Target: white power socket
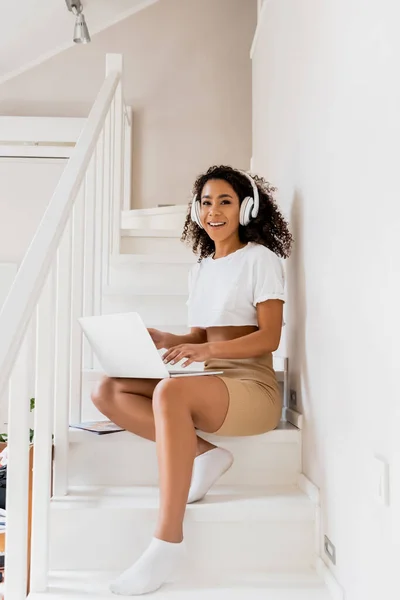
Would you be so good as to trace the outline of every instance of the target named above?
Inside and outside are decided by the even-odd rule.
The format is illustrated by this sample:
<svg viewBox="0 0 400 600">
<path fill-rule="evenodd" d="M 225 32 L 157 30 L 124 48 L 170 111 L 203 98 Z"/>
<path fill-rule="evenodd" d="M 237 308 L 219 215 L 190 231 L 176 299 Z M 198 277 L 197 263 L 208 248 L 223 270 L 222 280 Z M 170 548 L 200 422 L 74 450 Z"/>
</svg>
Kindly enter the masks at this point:
<svg viewBox="0 0 400 600">
<path fill-rule="evenodd" d="M 390 471 L 388 462 L 380 456 L 375 456 L 375 482 L 376 498 L 379 503 L 389 507 L 390 503 Z"/>
</svg>

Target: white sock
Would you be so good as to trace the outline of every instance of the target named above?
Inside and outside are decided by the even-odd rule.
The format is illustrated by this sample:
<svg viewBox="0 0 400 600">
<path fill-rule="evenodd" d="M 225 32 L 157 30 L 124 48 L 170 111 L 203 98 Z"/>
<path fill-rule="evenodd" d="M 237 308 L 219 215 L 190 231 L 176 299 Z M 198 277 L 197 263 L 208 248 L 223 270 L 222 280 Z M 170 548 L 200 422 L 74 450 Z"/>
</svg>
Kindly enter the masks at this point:
<svg viewBox="0 0 400 600">
<path fill-rule="evenodd" d="M 210 450 L 196 457 L 194 461 L 191 485 L 189 492 L 187 503 L 193 503 L 203 498 L 214 484 L 231 466 L 233 462 L 233 455 L 227 450 L 219 447 Z"/>
<path fill-rule="evenodd" d="M 110 585 L 110 589 L 114 594 L 123 595 L 140 595 L 155 591 L 165 583 L 174 573 L 182 561 L 184 556 L 185 550 L 184 542 L 178 543 L 172 543 L 153 538 L 148 548 L 139 559 Z"/>
</svg>

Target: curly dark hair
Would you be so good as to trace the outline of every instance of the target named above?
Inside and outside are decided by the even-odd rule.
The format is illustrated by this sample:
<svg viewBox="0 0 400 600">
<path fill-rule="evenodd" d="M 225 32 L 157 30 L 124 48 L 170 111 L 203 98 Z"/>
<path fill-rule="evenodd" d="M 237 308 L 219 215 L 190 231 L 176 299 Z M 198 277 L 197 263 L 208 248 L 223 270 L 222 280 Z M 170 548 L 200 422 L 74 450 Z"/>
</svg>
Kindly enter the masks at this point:
<svg viewBox="0 0 400 600">
<path fill-rule="evenodd" d="M 242 243 L 254 242 L 265 246 L 282 258 L 287 258 L 290 254 L 293 239 L 286 222 L 277 206 L 273 193 L 277 190 L 263 178 L 256 175 L 251 175 L 259 191 L 259 212 L 257 217 L 246 226 L 239 225 L 239 238 Z M 198 176 L 193 187 L 193 194 L 199 198 L 203 188 L 207 181 L 214 179 L 224 180 L 230 184 L 238 196 L 241 205 L 245 197 L 254 195 L 251 184 L 241 172 L 229 166 L 211 166 L 206 172 Z M 214 253 L 215 245 L 213 241 L 204 230 L 191 220 L 191 203 L 190 201 L 181 239 L 192 247 L 193 252 L 199 256 L 199 261 Z"/>
</svg>

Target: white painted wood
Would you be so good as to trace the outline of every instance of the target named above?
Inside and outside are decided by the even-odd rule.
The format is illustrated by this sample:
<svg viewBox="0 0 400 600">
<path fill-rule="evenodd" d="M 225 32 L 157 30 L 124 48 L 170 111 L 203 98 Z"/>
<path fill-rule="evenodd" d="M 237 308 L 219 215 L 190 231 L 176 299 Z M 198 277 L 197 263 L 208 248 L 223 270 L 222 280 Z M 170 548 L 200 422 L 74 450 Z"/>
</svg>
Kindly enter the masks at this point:
<svg viewBox="0 0 400 600">
<path fill-rule="evenodd" d="M 104 168 L 104 146 L 105 130 L 104 127 L 96 147 L 96 163 L 95 170 L 96 176 L 95 187 L 96 191 L 95 202 L 95 238 L 94 261 L 94 303 L 93 307 L 95 316 L 101 314 L 102 300 L 103 274 L 103 269 L 104 219 L 103 215 L 104 197 Z"/>
<path fill-rule="evenodd" d="M 49 520 L 52 462 L 52 441 L 54 414 L 54 372 L 55 368 L 54 357 L 55 346 L 54 329 L 55 305 L 55 274 L 52 268 L 47 280 L 37 307 L 36 385 L 35 394 L 36 404 L 35 408 L 34 437 L 34 457 L 32 503 L 31 564 L 31 591 L 45 591 L 47 586 L 48 565 L 49 557 Z"/>
<path fill-rule="evenodd" d="M 156 207 L 148 209 L 142 209 L 123 211 L 121 221 L 121 225 L 123 229 L 176 229 L 180 238 L 182 233 L 188 208 L 187 204 L 168 207 Z"/>
<path fill-rule="evenodd" d="M 113 486 L 146 485 L 154 486 L 158 484 L 158 470 L 155 444 L 127 432 L 103 436 L 96 436 L 91 433 L 71 428 L 70 433 L 69 480 L 71 485 L 108 485 Z M 251 486 L 260 487 L 267 485 L 296 485 L 301 469 L 301 432 L 293 427 L 287 427 L 282 423 L 281 428 L 263 435 L 243 438 L 219 437 L 214 435 L 200 434 L 206 439 L 231 451 L 235 458 L 233 465 L 220 481 L 219 485 Z M 92 377 L 85 376 L 88 395 L 100 376 Z"/>
<path fill-rule="evenodd" d="M 84 220 L 84 255 L 83 278 L 83 316 L 90 316 L 94 314 L 94 301 L 95 291 L 94 287 L 95 243 L 95 225 L 96 177 L 96 165 L 97 161 L 96 152 L 94 152 L 86 174 L 85 181 Z M 93 352 L 88 342 L 85 337 L 83 340 L 83 362 L 84 368 L 93 368 Z"/>
<path fill-rule="evenodd" d="M 114 101 L 114 136 L 113 143 L 114 147 L 113 154 L 113 200 L 112 223 L 112 254 L 116 255 L 119 254 L 120 248 L 121 212 L 123 205 L 123 153 L 124 149 L 123 128 L 123 114 L 122 91 L 121 81 L 116 90 Z M 122 56 L 121 59 L 121 72 L 122 70 Z"/>
<path fill-rule="evenodd" d="M 69 158 L 72 154 L 73 150 L 73 146 L 66 145 L 64 146 L 39 146 L 31 145 L 33 146 L 19 145 L 14 146 L 12 145 L 0 145 L 0 158 L 25 158 L 38 159 L 54 159 L 59 160 Z"/>
<path fill-rule="evenodd" d="M 131 206 L 132 182 L 132 116 L 133 114 L 132 107 L 125 107 L 126 115 L 124 122 L 124 189 L 123 210 L 129 211 Z"/>
<path fill-rule="evenodd" d="M 332 600 L 320 579 L 313 570 L 299 572 L 259 573 L 246 574 L 241 571 L 235 573 L 229 572 L 221 572 L 215 576 L 186 576 L 182 574 L 173 582 L 162 588 L 155 597 L 159 600 L 221 600 Z M 30 600 L 98 600 L 102 598 L 116 598 L 109 590 L 109 583 L 115 579 L 119 572 L 81 571 L 58 571 L 51 574 L 48 594 L 31 594 Z"/>
<path fill-rule="evenodd" d="M 28 369 L 30 350 L 27 338 L 23 338 L 21 348 L 18 353 L 10 380 L 8 442 L 9 459 L 7 477 L 7 512 L 6 563 L 7 575 L 5 585 L 5 597 L 14 600 L 24 600 L 26 596 L 27 582 L 28 501 L 29 453 L 29 402 Z"/>
<path fill-rule="evenodd" d="M 70 374 L 70 341 L 71 319 L 71 276 L 72 254 L 72 227 L 71 220 L 69 220 L 62 238 L 57 257 L 56 296 L 55 350 L 55 406 L 54 443 L 57 450 L 54 457 L 54 493 L 60 496 L 67 494 L 68 468 L 68 438 L 69 416 Z"/>
<path fill-rule="evenodd" d="M 4 388 L 9 376 L 24 334 L 27 323 L 33 312 L 59 243 L 66 223 L 85 174 L 91 156 L 102 128 L 112 98 L 119 81 L 119 75 L 110 75 L 105 81 L 95 102 L 76 146 L 74 155 L 69 161 L 39 227 L 16 277 L 13 287 L 0 315 L 0 330 L 2 334 L 0 342 L 0 390 Z"/>
<path fill-rule="evenodd" d="M 204 501 L 187 507 L 185 518 L 185 536 L 189 559 L 185 567 L 186 573 L 211 573 L 239 570 L 243 573 L 259 572 L 291 571 L 307 569 L 314 564 L 314 530 L 315 510 L 308 498 L 293 486 L 268 486 L 261 488 L 242 487 L 213 489 Z M 143 552 L 153 534 L 158 512 L 159 499 L 157 488 L 102 488 L 97 486 L 93 488 L 70 489 L 69 497 L 53 500 L 51 509 L 52 539 L 51 569 L 125 569 Z M 65 518 L 73 513 L 73 518 Z"/>
<path fill-rule="evenodd" d="M 14 142 L 21 143 L 26 142 L 47 143 L 71 143 L 75 144 L 85 125 L 87 120 L 86 118 L 59 117 L 32 117 L 10 116 L 0 116 L 0 146 L 2 142 Z"/>
<path fill-rule="evenodd" d="M 72 244 L 72 265 L 71 314 L 71 330 L 70 363 L 71 367 L 70 374 L 70 419 L 72 423 L 79 423 L 81 416 L 81 399 L 80 395 L 81 389 L 82 357 L 83 335 L 78 319 L 83 314 L 83 285 L 84 263 L 83 259 L 84 255 L 84 224 L 85 202 L 85 185 L 83 185 L 78 195 L 73 211 Z"/>
<path fill-rule="evenodd" d="M 121 253 L 126 254 L 159 254 L 188 256 L 193 257 L 193 253 L 190 248 L 180 241 L 181 232 L 166 230 L 121 230 Z"/>
<path fill-rule="evenodd" d="M 103 297 L 103 313 L 108 314 L 133 311 L 139 312 L 148 327 L 157 320 L 159 323 L 163 323 L 165 327 L 176 325 L 180 325 L 186 321 L 186 295 L 173 295 L 164 297 L 161 305 L 160 298 L 155 295 L 135 295 L 131 296 L 124 294 L 118 295 L 109 295 Z"/>
<path fill-rule="evenodd" d="M 111 248 L 113 254 L 118 254 L 120 246 L 120 228 L 121 212 L 123 205 L 123 158 L 124 144 L 123 133 L 124 111 L 121 80 L 123 69 L 123 62 L 122 55 L 118 54 L 107 54 L 106 59 L 106 76 L 115 73 L 119 75 L 120 81 L 116 89 L 110 111 L 111 121 L 111 146 L 110 161 L 111 173 L 110 171 L 111 181 L 110 189 L 111 195 L 110 216 L 111 230 Z"/>
<path fill-rule="evenodd" d="M 330 600 L 345 600 L 345 596 L 343 588 L 338 583 L 329 567 L 325 564 L 321 557 L 317 558 L 317 572 L 320 577 L 324 583 L 327 591 L 329 595 Z"/>
<path fill-rule="evenodd" d="M 108 284 L 109 282 L 109 266 L 111 250 L 110 220 L 111 202 L 111 172 L 110 168 L 111 156 L 111 147 L 112 129 L 111 116 L 109 112 L 106 117 L 104 128 L 103 161 L 102 167 L 103 175 L 103 244 L 102 248 L 103 276 L 103 283 Z"/>
</svg>

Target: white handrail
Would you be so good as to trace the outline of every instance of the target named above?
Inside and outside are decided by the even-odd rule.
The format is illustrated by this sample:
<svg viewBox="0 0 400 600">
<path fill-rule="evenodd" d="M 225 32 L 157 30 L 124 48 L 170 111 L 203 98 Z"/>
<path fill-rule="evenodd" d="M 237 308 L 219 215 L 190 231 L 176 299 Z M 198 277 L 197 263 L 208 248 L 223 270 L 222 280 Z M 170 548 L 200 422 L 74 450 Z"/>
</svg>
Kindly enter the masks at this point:
<svg viewBox="0 0 400 600">
<path fill-rule="evenodd" d="M 120 73 L 112 72 L 106 78 L 76 145 L 75 150 L 64 171 L 50 203 L 19 269 L 13 285 L 0 313 L 0 394 L 7 383 L 27 326 L 35 308 L 65 227 L 88 166 L 89 162 L 120 79 Z"/>
</svg>

